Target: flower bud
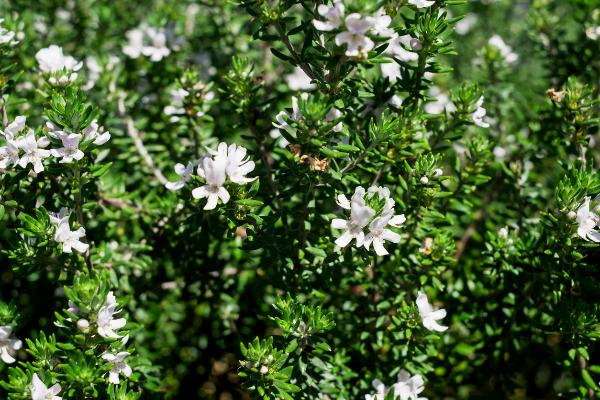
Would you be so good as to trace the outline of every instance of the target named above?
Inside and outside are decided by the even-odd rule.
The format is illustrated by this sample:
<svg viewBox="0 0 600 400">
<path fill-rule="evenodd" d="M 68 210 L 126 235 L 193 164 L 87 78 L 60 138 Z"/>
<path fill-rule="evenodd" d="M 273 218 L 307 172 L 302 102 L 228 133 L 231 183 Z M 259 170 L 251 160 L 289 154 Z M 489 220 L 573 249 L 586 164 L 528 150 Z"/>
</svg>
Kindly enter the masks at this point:
<svg viewBox="0 0 600 400">
<path fill-rule="evenodd" d="M 572 220 L 576 219 L 577 215 L 575 211 L 569 211 L 567 215 L 569 219 L 573 219 Z"/>
<path fill-rule="evenodd" d="M 259 372 L 264 375 L 268 373 L 268 367 L 264 365 L 260 368 Z"/>
<path fill-rule="evenodd" d="M 422 49 L 422 45 L 420 40 L 416 38 L 412 38 L 410 41 L 410 46 L 412 50 L 417 51 L 418 51 Z"/>
<path fill-rule="evenodd" d="M 508 232 L 507 228 L 503 227 L 499 229 L 498 234 L 500 237 L 506 239 L 508 236 Z"/>
<path fill-rule="evenodd" d="M 420 183 L 423 185 L 427 185 L 429 182 L 429 180 L 427 176 L 424 176 L 420 178 Z"/>
<path fill-rule="evenodd" d="M 77 321 L 77 327 L 80 331 L 84 332 L 88 330 L 90 325 L 88 320 L 86 319 L 81 319 Z"/>
<path fill-rule="evenodd" d="M 438 178 L 443 175 L 443 170 L 438 168 L 433 171 L 433 176 L 436 178 Z"/>
<path fill-rule="evenodd" d="M 48 80 L 51 85 L 57 85 L 58 82 L 56 78 L 54 77 L 50 77 Z"/>
</svg>

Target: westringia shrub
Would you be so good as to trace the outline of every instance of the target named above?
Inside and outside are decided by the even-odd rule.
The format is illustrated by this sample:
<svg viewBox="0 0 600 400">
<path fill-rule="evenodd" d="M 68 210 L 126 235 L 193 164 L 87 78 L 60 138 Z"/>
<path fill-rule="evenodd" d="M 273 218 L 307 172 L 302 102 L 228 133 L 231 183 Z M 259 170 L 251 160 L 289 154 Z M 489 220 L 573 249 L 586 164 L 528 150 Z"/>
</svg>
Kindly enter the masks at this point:
<svg viewBox="0 0 600 400">
<path fill-rule="evenodd" d="M 0 399 L 401 399 L 592 399 L 600 397 L 600 177 L 599 173 L 600 0 L 203 0 L 194 1 L 2 0 L 0 12 Z"/>
</svg>

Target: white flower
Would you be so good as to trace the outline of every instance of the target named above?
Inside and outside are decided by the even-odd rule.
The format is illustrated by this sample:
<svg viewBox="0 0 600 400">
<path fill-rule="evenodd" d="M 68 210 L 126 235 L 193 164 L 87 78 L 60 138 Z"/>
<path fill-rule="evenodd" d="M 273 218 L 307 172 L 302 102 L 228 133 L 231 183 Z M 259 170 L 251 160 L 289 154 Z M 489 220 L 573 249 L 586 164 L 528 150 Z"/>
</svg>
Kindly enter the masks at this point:
<svg viewBox="0 0 600 400">
<path fill-rule="evenodd" d="M 222 156 L 226 156 L 227 162 L 226 172 L 228 176 L 229 180 L 237 184 L 245 184 L 255 180 L 259 177 L 250 178 L 245 176 L 246 175 L 255 169 L 255 163 L 247 158 L 247 148 L 233 144 L 228 145 L 222 141 L 218 147 L 217 152 Z"/>
<path fill-rule="evenodd" d="M 47 74 L 60 72 L 66 70 L 67 74 L 59 77 L 58 80 L 54 77 L 49 78 L 50 83 L 54 85 L 59 84 L 64 85 L 70 81 L 74 81 L 77 77 L 77 71 L 84 65 L 71 56 L 65 56 L 62 48 L 56 45 L 52 45 L 48 47 L 41 49 L 36 53 L 35 57 L 39 65 L 40 71 Z"/>
<path fill-rule="evenodd" d="M 338 46 L 345 44 L 347 45 L 346 55 L 351 57 L 366 53 L 374 48 L 374 42 L 365 35 L 373 26 L 373 19 L 369 17 L 363 17 L 357 13 L 353 13 L 346 17 L 345 22 L 347 30 L 336 35 L 335 40 Z"/>
<path fill-rule="evenodd" d="M 132 58 L 138 58 L 142 53 L 142 49 L 144 46 L 143 42 L 144 40 L 144 33 L 141 29 L 137 28 L 126 32 L 126 36 L 128 40 L 128 44 L 123 47 L 123 53 Z"/>
<path fill-rule="evenodd" d="M 59 225 L 61 223 L 65 221 L 68 223 L 70 215 L 70 211 L 67 207 L 62 207 L 59 212 L 60 213 L 49 213 L 50 222 L 55 225 Z"/>
<path fill-rule="evenodd" d="M 475 124 L 476 125 L 480 127 L 487 128 L 491 125 L 490 124 L 484 120 L 486 116 L 487 111 L 486 110 L 483 106 L 484 98 L 482 95 L 477 102 L 476 105 L 476 109 L 474 113 L 472 114 L 472 118 Z"/>
<path fill-rule="evenodd" d="M 423 293 L 419 291 L 418 296 L 416 302 L 420 316 L 421 316 L 422 322 L 425 328 L 431 331 L 444 332 L 449 327 L 440 325 L 437 321 L 442 319 L 446 316 L 446 312 L 444 309 L 434 310 L 432 306 L 429 304 L 427 296 Z"/>
<path fill-rule="evenodd" d="M 335 229 L 345 230 L 344 232 L 335 242 L 337 246 L 344 248 L 355 238 L 357 247 L 360 247 L 364 244 L 365 234 L 363 230 L 369 223 L 375 215 L 375 211 L 366 205 L 365 198 L 365 189 L 360 186 L 356 188 L 350 202 L 342 193 L 337 198 L 337 203 L 343 208 L 351 211 L 350 220 L 345 220 L 336 218 L 332 220 L 331 226 Z"/>
<path fill-rule="evenodd" d="M 182 88 L 175 88 L 170 91 L 170 96 L 173 104 L 165 106 L 164 110 L 165 114 L 170 115 L 170 122 L 175 122 L 179 121 L 181 115 L 184 115 L 186 111 L 183 105 L 185 98 L 189 96 L 189 92 Z"/>
<path fill-rule="evenodd" d="M 270 130 L 269 135 L 276 143 L 280 148 L 286 148 L 290 143 L 283 137 L 278 129 L 274 129 Z"/>
<path fill-rule="evenodd" d="M 596 26 L 594 27 L 590 27 L 586 29 L 586 36 L 591 40 L 598 40 L 600 37 L 600 26 Z"/>
<path fill-rule="evenodd" d="M 477 17 L 475 13 L 470 13 L 466 15 L 465 15 L 463 19 L 462 19 L 456 23 L 454 28 L 457 33 L 461 35 L 465 35 L 466 34 L 470 31 L 477 21 Z"/>
<path fill-rule="evenodd" d="M 500 162 L 504 161 L 504 159 L 506 156 L 508 152 L 507 152 L 506 148 L 505 148 L 501 146 L 495 146 L 492 152 L 496 160 L 496 161 Z"/>
<path fill-rule="evenodd" d="M 499 50 L 501 55 L 508 64 L 514 63 L 518 60 L 519 56 L 513 51 L 511 47 L 506 44 L 502 38 L 498 35 L 494 35 L 489 39 L 488 43 Z"/>
<path fill-rule="evenodd" d="M 1 26 L 4 20 L 3 18 L 0 18 L 0 46 L 5 44 L 9 46 L 13 46 L 19 42 L 15 39 L 16 33 L 12 31 L 10 31 L 5 28 Z"/>
<path fill-rule="evenodd" d="M 292 95 L 292 113 L 290 116 L 286 111 L 282 111 L 275 116 L 277 122 L 273 122 L 272 125 L 276 128 L 280 130 L 282 129 L 286 131 L 291 134 L 296 134 L 296 129 L 291 126 L 287 120 L 294 121 L 300 120 L 303 116 L 299 109 L 298 102 L 298 98 Z M 305 101 L 308 97 L 308 93 L 302 93 L 301 98 Z"/>
<path fill-rule="evenodd" d="M 21 140 L 18 136 L 19 133 L 25 129 L 26 118 L 23 116 L 18 116 L 3 130 L 5 131 L 0 130 L 0 135 L 3 135 L 6 141 L 6 145 L 1 147 L 0 148 L 0 170 L 4 170 L 9 167 L 13 167 L 17 165 L 19 161 L 19 151 Z"/>
<path fill-rule="evenodd" d="M 59 213 L 49 213 L 50 221 L 56 228 L 54 240 L 62 244 L 63 253 L 71 253 L 73 249 L 83 254 L 89 249 L 89 245 L 78 240 L 85 236 L 85 228 L 80 228 L 75 231 L 71 231 L 69 223 L 70 213 L 68 208 L 62 207 Z"/>
<path fill-rule="evenodd" d="M 167 40 L 165 30 L 161 28 L 148 27 L 145 31 L 146 34 L 150 40 L 151 44 L 147 46 L 142 47 L 141 52 L 144 55 L 150 58 L 151 61 L 156 62 L 161 60 L 169 55 L 171 51 L 166 44 Z"/>
<path fill-rule="evenodd" d="M 343 114 L 341 111 L 334 107 L 328 113 L 325 118 L 325 122 L 331 122 L 337 120 L 343 116 Z M 341 121 L 335 125 L 332 130 L 335 132 L 340 132 L 343 128 L 343 124 Z"/>
<path fill-rule="evenodd" d="M 14 357 L 16 353 L 22 346 L 22 341 L 11 337 L 12 335 L 12 326 L 0 326 L 0 359 L 4 362 L 8 364 L 13 363 L 16 361 Z"/>
<path fill-rule="evenodd" d="M 600 243 L 600 232 L 594 229 L 600 224 L 600 217 L 597 212 L 600 210 L 600 206 L 597 205 L 593 210 L 590 210 L 590 205 L 591 199 L 588 195 L 584 200 L 580 207 L 577 209 L 576 220 L 579 225 L 577 231 L 578 235 L 585 240 L 594 241 L 592 242 Z M 595 201 L 598 201 L 599 197 L 595 197 Z"/>
<path fill-rule="evenodd" d="M 114 332 L 115 329 L 119 329 L 125 326 L 126 322 L 125 318 L 114 319 L 114 314 L 119 312 L 115 310 L 117 306 L 116 298 L 111 290 L 108 294 L 105 302 L 98 312 L 97 321 L 99 335 L 105 338 L 119 338 L 120 336 Z"/>
<path fill-rule="evenodd" d="M 95 56 L 88 56 L 85 60 L 85 64 L 89 73 L 88 74 L 88 79 L 84 87 L 85 90 L 89 90 L 92 89 L 99 78 L 102 71 L 102 69 Z"/>
<path fill-rule="evenodd" d="M 398 227 L 406 221 L 405 215 L 394 215 L 394 200 L 388 198 L 386 201 L 386 208 L 383 213 L 372 221 L 369 226 L 369 233 L 366 235 L 364 245 L 368 251 L 371 244 L 371 242 L 377 255 L 381 256 L 389 254 L 383 245 L 385 240 L 395 243 L 399 243 L 400 239 L 400 235 L 386 228 L 387 226 Z"/>
<path fill-rule="evenodd" d="M 306 90 L 310 90 L 315 88 L 315 85 L 311 83 L 311 78 L 306 74 L 302 68 L 296 67 L 292 73 L 285 76 L 285 80 L 289 88 L 293 91 Z"/>
<path fill-rule="evenodd" d="M 56 149 L 51 149 L 51 154 L 55 157 L 61 157 L 60 163 L 70 163 L 76 160 L 80 160 L 84 157 L 84 153 L 79 149 L 79 144 L 81 139 L 81 135 L 74 133 L 70 133 L 59 131 L 53 133 L 62 141 L 63 147 Z"/>
<path fill-rule="evenodd" d="M 71 253 L 73 249 L 82 254 L 86 253 L 89 249 L 89 245 L 79 240 L 85 236 L 85 229 L 82 227 L 72 232 L 69 225 L 69 215 L 65 215 L 64 207 L 58 216 L 54 217 L 51 217 L 51 222 L 56 222 L 56 232 L 55 230 L 54 240 L 62 244 L 62 249 L 64 253 Z"/>
<path fill-rule="evenodd" d="M 197 171 L 199 175 L 205 179 L 206 185 L 196 188 L 192 192 L 192 196 L 197 199 L 207 198 L 207 203 L 203 209 L 210 210 L 215 208 L 220 198 L 225 205 L 229 201 L 230 195 L 224 185 L 227 178 L 233 183 L 242 185 L 256 180 L 259 177 L 249 178 L 246 175 L 254 170 L 256 164 L 247 158 L 247 149 L 242 146 L 234 144 L 228 145 L 222 141 L 218 146 L 217 150 L 208 150 L 209 155 L 204 158 Z"/>
<path fill-rule="evenodd" d="M 221 156 L 213 158 L 209 157 L 204 158 L 197 171 L 199 175 L 205 179 L 206 185 L 196 188 L 192 190 L 192 196 L 196 199 L 207 198 L 207 202 L 203 210 L 211 210 L 216 207 L 219 199 L 225 204 L 229 201 L 230 195 L 223 185 L 224 185 L 226 178 L 227 158 Z"/>
<path fill-rule="evenodd" d="M 162 28 L 146 27 L 142 26 L 142 27 L 131 30 L 126 33 L 128 43 L 123 48 L 123 53 L 132 58 L 137 58 L 143 55 L 150 58 L 150 61 L 157 62 L 168 56 L 172 52 L 167 46 L 167 39 L 165 30 Z"/>
<path fill-rule="evenodd" d="M 427 400 L 426 398 L 417 396 L 424 390 L 424 381 L 420 374 L 415 375 L 411 377 L 410 373 L 403 369 L 401 369 L 398 375 L 398 382 L 394 386 L 394 398 L 398 398 L 401 400 Z"/>
<path fill-rule="evenodd" d="M 411 42 L 414 38 L 409 35 L 396 35 L 391 39 L 387 48 L 385 52 L 405 62 L 414 61 L 418 60 L 419 56 L 416 52 L 412 51 Z M 411 49 L 411 50 L 407 50 L 407 48 Z"/>
<path fill-rule="evenodd" d="M 432 86 L 429 92 L 429 96 L 433 97 L 437 100 L 425 104 L 425 111 L 430 114 L 439 114 L 445 111 L 451 112 L 456 110 L 455 106 L 452 102 L 447 94 L 443 92 L 436 86 Z"/>
<path fill-rule="evenodd" d="M 425 8 L 430 7 L 435 4 L 436 1 L 434 0 L 409 0 L 408 3 L 412 5 L 414 5 L 418 8 Z"/>
<path fill-rule="evenodd" d="M 355 191 L 350 202 L 343 194 L 338 195 L 337 202 L 342 208 L 351 211 L 350 219 L 346 220 L 337 218 L 332 220 L 331 226 L 335 229 L 340 229 L 346 231 L 334 242 L 340 247 L 345 247 L 355 238 L 357 247 L 364 246 L 368 251 L 372 243 L 376 253 L 381 256 L 389 254 L 383 245 L 386 240 L 396 243 L 400 242 L 400 235 L 388 229 L 388 225 L 397 228 L 406 221 L 404 215 L 394 215 L 395 202 L 390 197 L 389 188 L 373 186 L 369 188 L 367 194 L 360 185 Z M 378 213 L 366 203 L 366 199 L 370 200 L 376 196 L 383 209 Z M 368 225 L 368 231 L 366 235 L 364 230 Z"/>
<path fill-rule="evenodd" d="M 340 27 L 342 23 L 342 18 L 344 14 L 344 6 L 341 0 L 335 0 L 332 8 L 322 4 L 318 6 L 317 10 L 319 14 L 327 20 L 325 21 L 313 20 L 313 23 L 316 29 L 322 31 L 331 31 Z"/>
<path fill-rule="evenodd" d="M 45 169 L 41 161 L 50 155 L 50 151 L 43 149 L 49 145 L 49 141 L 47 137 L 42 137 L 36 140 L 35 134 L 33 130 L 29 130 L 27 135 L 19 141 L 19 147 L 25 152 L 20 158 L 18 164 L 23 168 L 32 163 L 35 173 L 39 173 Z"/>
<path fill-rule="evenodd" d="M 62 400 L 62 397 L 56 395 L 61 392 L 61 387 L 58 383 L 54 385 L 49 388 L 43 383 L 36 373 L 34 373 L 32 379 L 32 383 L 30 388 L 31 392 L 31 400 Z"/>
<path fill-rule="evenodd" d="M 191 179 L 194 169 L 198 163 L 196 162 L 189 162 L 186 167 L 180 163 L 175 164 L 174 168 L 177 175 L 179 175 L 181 179 L 175 182 L 169 182 L 164 186 L 168 189 L 173 191 L 178 190 L 184 187 L 187 182 Z"/>
<path fill-rule="evenodd" d="M 102 355 L 102 358 L 112 364 L 112 368 L 109 372 L 109 382 L 116 385 L 120 384 L 119 375 L 121 373 L 126 377 L 130 377 L 132 373 L 132 368 L 123 360 L 131 354 L 127 352 L 120 352 L 116 354 L 106 353 Z"/>
<path fill-rule="evenodd" d="M 369 394 L 365 395 L 365 400 L 385 400 L 385 397 L 389 391 L 381 381 L 377 379 L 376 379 L 372 381 L 372 386 L 375 388 L 376 392 L 375 394 Z"/>
</svg>

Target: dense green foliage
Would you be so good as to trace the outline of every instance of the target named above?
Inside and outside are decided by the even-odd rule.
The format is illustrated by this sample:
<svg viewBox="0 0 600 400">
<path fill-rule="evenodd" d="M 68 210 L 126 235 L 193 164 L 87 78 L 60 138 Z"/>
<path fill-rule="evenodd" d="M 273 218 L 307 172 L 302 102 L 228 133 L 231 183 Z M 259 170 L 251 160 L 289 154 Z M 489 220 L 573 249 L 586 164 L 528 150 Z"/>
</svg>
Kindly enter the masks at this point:
<svg viewBox="0 0 600 400">
<path fill-rule="evenodd" d="M 34 388 L 59 384 L 62 399 L 359 399 L 393 385 L 385 399 L 591 399 L 600 396 L 600 230 L 599 118 L 600 64 L 600 0 L 250 0 L 122 1 L 100 0 L 0 0 L 0 353 L 0 398 L 38 400 Z"/>
</svg>

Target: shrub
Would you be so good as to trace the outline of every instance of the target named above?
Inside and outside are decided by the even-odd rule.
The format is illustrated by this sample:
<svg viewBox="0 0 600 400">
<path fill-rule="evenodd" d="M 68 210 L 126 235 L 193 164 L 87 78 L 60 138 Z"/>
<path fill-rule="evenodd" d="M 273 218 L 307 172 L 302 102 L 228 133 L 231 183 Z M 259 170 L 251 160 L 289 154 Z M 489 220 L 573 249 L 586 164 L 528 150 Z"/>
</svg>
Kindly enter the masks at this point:
<svg viewBox="0 0 600 400">
<path fill-rule="evenodd" d="M 370 399 L 596 398 L 600 394 L 599 311 L 600 176 L 598 170 L 600 3 L 596 0 L 467 1 L 455 0 L 310 0 L 95 1 L 13 0 L 0 4 L 0 134 L 0 397 L 11 399 L 157 399 L 161 398 Z"/>
</svg>

